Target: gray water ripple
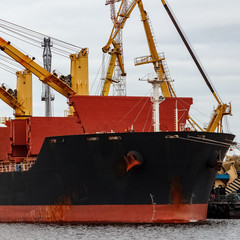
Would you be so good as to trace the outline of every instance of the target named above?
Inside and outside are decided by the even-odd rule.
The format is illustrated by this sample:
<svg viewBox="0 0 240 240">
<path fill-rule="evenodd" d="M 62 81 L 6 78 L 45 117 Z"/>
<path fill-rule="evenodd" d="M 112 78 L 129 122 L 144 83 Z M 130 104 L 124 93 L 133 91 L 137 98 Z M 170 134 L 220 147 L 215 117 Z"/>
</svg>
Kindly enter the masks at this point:
<svg viewBox="0 0 240 240">
<path fill-rule="evenodd" d="M 156 225 L 148 224 L 139 224 L 135 225 L 131 224 L 101 225 L 68 225 L 46 224 L 0 224 L 0 240 L 75 240 L 81 239 L 86 240 L 114 240 L 118 239 L 125 240 L 147 240 L 151 239 L 168 240 L 206 240 L 210 239 L 219 240 L 227 240 L 229 239 L 240 240 L 240 220 L 208 220 L 202 223 L 178 224 L 160 224 Z"/>
</svg>

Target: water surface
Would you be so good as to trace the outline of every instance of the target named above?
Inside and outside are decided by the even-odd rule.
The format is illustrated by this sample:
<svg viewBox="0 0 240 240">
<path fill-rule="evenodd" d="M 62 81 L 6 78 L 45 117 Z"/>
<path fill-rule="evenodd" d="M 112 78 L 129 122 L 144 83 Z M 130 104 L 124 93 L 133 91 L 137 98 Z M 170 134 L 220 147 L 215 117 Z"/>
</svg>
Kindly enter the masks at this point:
<svg viewBox="0 0 240 240">
<path fill-rule="evenodd" d="M 151 239 L 170 240 L 204 240 L 208 239 L 221 240 L 226 240 L 230 239 L 235 240 L 240 240 L 240 220 L 208 220 L 202 223 L 178 224 L 158 224 L 160 225 L 145 224 L 131 225 L 133 224 L 115 225 L 72 225 L 40 224 L 0 224 L 0 239 L 3 240 L 28 240 L 49 239 L 47 240 L 56 239 L 71 240 L 82 239 L 93 240 L 91 239 L 104 240 L 112 240 L 116 239 L 129 240 L 147 240 Z"/>
</svg>

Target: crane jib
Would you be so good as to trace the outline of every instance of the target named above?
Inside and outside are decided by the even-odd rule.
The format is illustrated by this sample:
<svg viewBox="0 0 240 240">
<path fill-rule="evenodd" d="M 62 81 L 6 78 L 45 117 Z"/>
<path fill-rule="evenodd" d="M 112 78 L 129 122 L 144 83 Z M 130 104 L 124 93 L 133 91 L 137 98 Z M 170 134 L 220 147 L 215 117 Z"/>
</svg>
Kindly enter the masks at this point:
<svg viewBox="0 0 240 240">
<path fill-rule="evenodd" d="M 212 93 L 214 94 L 215 91 L 214 90 L 208 78 L 199 62 L 192 49 L 187 40 L 176 21 L 173 15 L 170 10 L 165 1 L 162 0 L 162 2 L 169 16 L 177 30 L 180 36 L 189 52 L 197 67 L 206 83 Z M 216 99 L 216 94 L 214 96 Z M 219 102 L 218 98 L 217 101 Z"/>
<path fill-rule="evenodd" d="M 52 74 L 39 65 L 35 62 L 34 61 L 35 58 L 29 58 L 29 56 L 23 53 L 16 48 L 12 46 L 10 42 L 5 41 L 4 39 L 0 37 L 0 49 L 3 51 L 13 59 L 30 71 L 36 76 L 38 77 L 40 81 L 47 84 L 58 92 L 67 98 L 77 93 L 69 86 L 63 81 L 53 74 Z"/>
</svg>

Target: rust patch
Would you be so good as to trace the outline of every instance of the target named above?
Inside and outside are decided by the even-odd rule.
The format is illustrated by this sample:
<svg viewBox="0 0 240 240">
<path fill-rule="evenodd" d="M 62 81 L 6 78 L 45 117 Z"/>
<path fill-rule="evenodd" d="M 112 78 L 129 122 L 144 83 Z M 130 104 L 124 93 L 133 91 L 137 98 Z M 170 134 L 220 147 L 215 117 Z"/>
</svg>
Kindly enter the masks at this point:
<svg viewBox="0 0 240 240">
<path fill-rule="evenodd" d="M 37 208 L 30 211 L 28 215 L 32 222 L 51 222 L 60 223 L 65 221 L 71 208 L 71 202 L 70 198 L 67 198 L 63 200 L 62 199 L 61 203 L 54 205 L 40 206 Z M 20 221 L 22 221 L 21 218 Z"/>
<path fill-rule="evenodd" d="M 32 210 L 31 210 L 29 214 L 31 221 L 36 222 L 40 222 L 44 221 L 44 218 L 43 213 L 45 212 L 45 208 L 43 207 L 39 207 L 39 208 Z M 19 222 L 23 221 L 21 220 L 23 219 L 19 219 Z"/>
<path fill-rule="evenodd" d="M 65 219 L 71 207 L 71 202 L 70 198 L 65 198 L 61 203 L 54 205 L 47 206 L 46 211 L 45 209 L 46 217 L 47 221 L 52 222 L 64 222 Z"/>
<path fill-rule="evenodd" d="M 181 185 L 180 180 L 176 177 L 175 177 L 172 182 L 171 187 L 171 192 L 172 204 L 175 205 L 180 205 L 182 202 L 181 189 Z"/>
</svg>

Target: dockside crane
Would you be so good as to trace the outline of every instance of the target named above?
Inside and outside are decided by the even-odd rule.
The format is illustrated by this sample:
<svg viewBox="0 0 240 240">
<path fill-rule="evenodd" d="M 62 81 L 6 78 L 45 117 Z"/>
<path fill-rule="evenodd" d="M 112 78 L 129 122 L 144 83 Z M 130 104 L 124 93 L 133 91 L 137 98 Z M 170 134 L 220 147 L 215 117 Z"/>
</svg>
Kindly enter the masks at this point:
<svg viewBox="0 0 240 240">
<path fill-rule="evenodd" d="M 163 66 L 164 57 L 157 53 L 156 46 L 153 35 L 153 33 L 148 15 L 143 6 L 142 0 L 133 0 L 124 12 L 122 9 L 123 0 L 117 14 L 117 16 L 114 25 L 119 24 L 119 28 L 116 28 L 113 26 L 109 39 L 107 43 L 103 48 L 103 52 L 109 52 L 111 44 L 113 44 L 114 40 L 117 35 L 119 31 L 123 26 L 137 4 L 141 14 L 141 18 L 144 26 L 145 33 L 147 38 L 150 55 L 138 58 L 135 59 L 135 65 L 139 65 L 149 63 L 153 63 L 156 74 L 157 72 L 158 79 L 161 83 L 161 87 L 162 93 L 164 97 L 176 97 L 176 95 L 167 76 L 166 72 Z M 218 107 L 215 109 L 210 121 L 206 129 L 203 129 L 192 117 L 188 116 L 188 121 L 193 128 L 196 129 L 195 125 L 202 131 L 213 132 L 217 130 L 218 132 L 222 132 L 222 120 L 225 115 L 231 115 L 231 104 L 224 104 L 221 100 L 217 95 L 206 74 L 184 35 L 169 8 L 164 0 L 161 0 L 164 6 L 176 28 L 183 41 L 194 61 L 205 81 L 207 85 L 212 93 L 218 104 Z"/>
<path fill-rule="evenodd" d="M 108 66 L 107 72 L 105 77 L 104 78 L 104 83 L 102 89 L 101 95 L 106 96 L 109 94 L 110 87 L 112 82 L 114 82 L 113 95 L 117 95 L 122 96 L 126 95 L 126 82 L 125 78 L 126 74 L 124 68 L 123 58 L 122 43 L 122 29 L 120 29 L 120 30 L 116 36 L 114 41 L 112 43 L 113 47 L 109 53 L 111 55 Z M 119 28 L 120 24 L 120 20 L 118 20 L 115 24 L 116 18 L 115 3 L 120 1 L 122 0 L 107 0 L 105 5 L 110 5 L 111 13 L 111 20 L 113 21 L 115 28 Z M 124 0 L 122 5 L 122 9 L 126 9 L 127 7 L 127 0 Z M 117 80 L 113 79 L 114 74 L 114 72 L 117 77 Z"/>
<path fill-rule="evenodd" d="M 202 76 L 207 85 L 218 104 L 217 108 L 215 109 L 210 121 L 205 131 L 210 132 L 214 132 L 216 129 L 218 132 L 222 132 L 222 127 L 223 129 L 222 123 L 223 117 L 226 115 L 231 115 L 231 103 L 227 104 L 223 103 L 219 97 L 217 95 L 209 79 L 197 57 L 184 34 L 180 26 L 174 16 L 170 8 L 166 2 L 167 1 L 161 0 L 162 3 L 166 11 L 184 43 L 193 60 Z"/>
<path fill-rule="evenodd" d="M 164 63 L 163 63 L 165 59 L 164 54 L 159 54 L 157 51 L 154 35 L 151 25 L 149 17 L 143 6 L 142 0 L 138 1 L 138 6 L 141 16 L 141 20 L 142 20 L 148 44 L 149 52 L 150 50 L 150 55 L 148 56 L 141 57 L 135 58 L 135 66 L 141 65 L 144 64 L 152 63 L 155 71 L 161 84 L 160 86 L 161 88 L 162 93 L 164 97 L 176 97 L 176 94 L 175 94 L 170 82 L 170 79 L 167 78 L 166 68 L 164 68 Z"/>
<path fill-rule="evenodd" d="M 116 81 L 114 80 L 113 79 L 113 75 L 116 64 L 116 61 L 118 61 L 118 64 L 121 71 L 121 75 L 123 76 L 127 76 L 126 75 L 124 68 L 124 64 L 123 63 L 121 49 L 120 44 L 114 41 L 112 43 L 114 47 L 111 51 L 110 53 L 111 57 L 109 62 L 108 67 L 101 94 L 103 96 L 108 96 L 110 89 L 111 83 Z"/>
<path fill-rule="evenodd" d="M 118 12 L 108 41 L 106 45 L 102 49 L 105 53 L 110 51 L 111 44 L 114 45 L 114 41 L 116 37 L 119 32 L 123 27 L 136 5 L 138 5 L 140 12 L 148 44 L 150 55 L 134 59 L 135 66 L 148 63 L 152 63 L 154 65 L 154 69 L 157 74 L 158 79 L 161 83 L 160 86 L 164 97 L 172 97 L 176 96 L 169 80 L 165 71 L 163 62 L 165 59 L 164 55 L 157 52 L 156 45 L 154 39 L 153 33 L 148 15 L 143 6 L 142 0 L 133 0 L 127 8 L 123 9 L 124 0 L 122 0 L 120 7 Z M 119 26 L 118 28 L 114 27 L 118 24 Z"/>
</svg>

